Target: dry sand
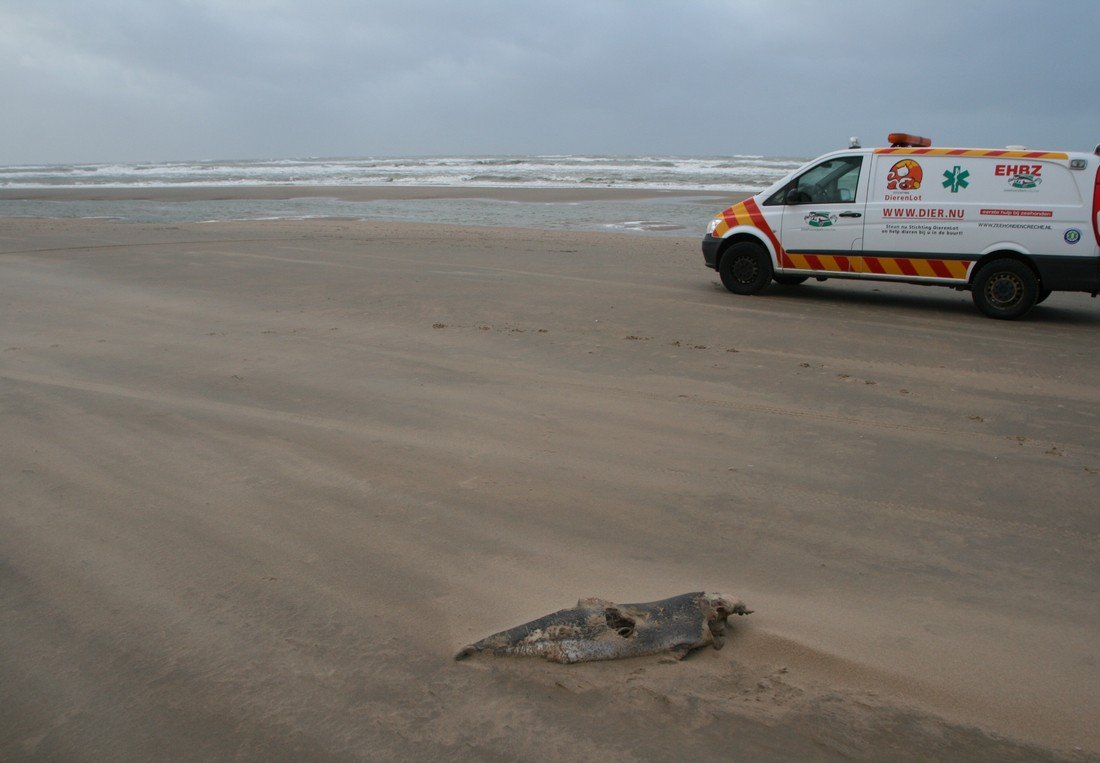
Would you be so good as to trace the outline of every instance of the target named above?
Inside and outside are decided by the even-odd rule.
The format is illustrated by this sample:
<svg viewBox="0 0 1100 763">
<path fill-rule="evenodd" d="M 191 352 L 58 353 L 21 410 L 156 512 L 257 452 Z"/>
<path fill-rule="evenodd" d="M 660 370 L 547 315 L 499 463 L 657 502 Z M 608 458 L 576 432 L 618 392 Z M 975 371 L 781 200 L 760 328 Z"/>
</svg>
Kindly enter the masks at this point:
<svg viewBox="0 0 1100 763">
<path fill-rule="evenodd" d="M 735 298 L 703 266 L 697 239 L 325 221 L 160 226 L 9 218 L 0 234 L 0 759 L 400 758 L 553 759 L 1085 759 L 1100 756 L 1099 662 L 1100 304 L 1085 295 L 1056 294 L 1023 323 L 983 319 L 965 295 L 946 290 L 832 281 Z M 652 657 L 571 667 L 504 657 L 451 661 L 458 646 L 591 596 L 639 602 L 703 588 L 743 597 L 756 613 L 736 620 L 724 651 L 702 650 L 680 663 Z"/>
</svg>

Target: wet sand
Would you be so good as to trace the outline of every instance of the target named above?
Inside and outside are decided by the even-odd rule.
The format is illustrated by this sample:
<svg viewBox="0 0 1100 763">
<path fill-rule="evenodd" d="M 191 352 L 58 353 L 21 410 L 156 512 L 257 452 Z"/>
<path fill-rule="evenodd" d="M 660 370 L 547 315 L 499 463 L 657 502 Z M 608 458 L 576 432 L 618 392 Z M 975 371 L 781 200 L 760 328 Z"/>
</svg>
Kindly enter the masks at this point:
<svg viewBox="0 0 1100 763">
<path fill-rule="evenodd" d="M 488 198 L 519 202 L 550 203 L 672 198 L 695 198 L 712 206 L 715 198 L 743 198 L 749 194 L 725 194 L 713 191 L 701 191 L 594 187 L 590 188 L 566 188 L 534 187 L 530 188 L 422 186 L 392 184 L 387 185 L 335 186 L 291 185 L 222 186 L 216 187 L 189 186 L 136 188 L 84 187 L 13 189 L 0 187 L 0 200 L 92 201 L 105 200 L 137 200 L 179 202 L 234 199 L 275 200 L 323 197 L 351 201 L 454 199 Z"/>
<path fill-rule="evenodd" d="M 735 298 L 703 266 L 697 239 L 329 221 L 154 225 L 7 219 L 0 224 L 0 759 L 299 758 L 1093 759 L 1100 754 L 1098 556 L 1100 545 L 1100 303 L 1082 294 L 1055 294 L 1022 323 L 985 320 L 960 292 L 832 281 Z M 571 666 L 483 656 L 452 662 L 461 645 L 591 596 L 641 602 L 704 588 L 742 597 L 756 613 L 734 621 L 726 646 L 676 662 L 658 657 Z"/>
</svg>

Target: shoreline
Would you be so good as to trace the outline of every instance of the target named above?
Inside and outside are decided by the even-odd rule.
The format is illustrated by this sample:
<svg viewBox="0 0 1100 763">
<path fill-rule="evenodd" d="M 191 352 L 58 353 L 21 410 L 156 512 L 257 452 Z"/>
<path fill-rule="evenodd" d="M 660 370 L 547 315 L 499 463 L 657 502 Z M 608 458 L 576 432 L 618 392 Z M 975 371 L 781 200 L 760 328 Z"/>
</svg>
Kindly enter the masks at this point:
<svg viewBox="0 0 1100 763">
<path fill-rule="evenodd" d="M 451 225 L 552 230 L 628 231 L 635 235 L 673 236 L 700 233 L 712 215 L 732 202 L 729 196 L 699 191 L 693 192 L 615 188 L 545 188 L 408 186 L 387 184 L 374 186 L 216 186 L 101 188 L 9 189 L 0 191 L 0 217 L 42 219 L 110 219 L 130 223 L 175 223 L 313 219 L 384 220 Z"/>
<path fill-rule="evenodd" d="M 286 200 L 298 198 L 332 198 L 348 201 L 468 199 L 553 203 L 658 199 L 692 199 L 703 200 L 748 197 L 752 192 L 717 192 L 713 191 L 615 188 L 548 187 L 532 188 L 487 186 L 479 187 L 425 186 L 382 184 L 378 185 L 291 185 L 221 186 L 217 185 L 174 187 L 169 186 L 110 188 L 71 187 L 22 189 L 14 188 L 0 188 L 0 200 L 43 201 L 111 201 L 130 200 L 153 201 L 252 200 Z"/>
</svg>

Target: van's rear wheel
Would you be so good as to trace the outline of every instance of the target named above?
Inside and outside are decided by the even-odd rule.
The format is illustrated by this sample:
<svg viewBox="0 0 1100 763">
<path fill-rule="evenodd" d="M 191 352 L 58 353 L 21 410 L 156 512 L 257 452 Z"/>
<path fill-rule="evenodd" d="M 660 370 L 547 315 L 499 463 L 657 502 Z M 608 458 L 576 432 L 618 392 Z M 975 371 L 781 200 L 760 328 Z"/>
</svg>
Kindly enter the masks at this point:
<svg viewBox="0 0 1100 763">
<path fill-rule="evenodd" d="M 1039 285 L 1036 276 L 1028 266 L 1016 260 L 1010 259 L 999 259 L 991 262 L 982 267 L 974 278 L 972 286 L 973 300 L 977 308 L 987 316 L 998 319 L 1015 319 L 1023 316 L 1037 303 L 1039 295 Z"/>
<path fill-rule="evenodd" d="M 760 246 L 748 241 L 742 241 L 731 245 L 722 255 L 719 265 L 719 272 L 723 285 L 731 292 L 743 295 L 751 295 L 761 292 L 772 279 L 773 267 L 767 252 Z"/>
</svg>

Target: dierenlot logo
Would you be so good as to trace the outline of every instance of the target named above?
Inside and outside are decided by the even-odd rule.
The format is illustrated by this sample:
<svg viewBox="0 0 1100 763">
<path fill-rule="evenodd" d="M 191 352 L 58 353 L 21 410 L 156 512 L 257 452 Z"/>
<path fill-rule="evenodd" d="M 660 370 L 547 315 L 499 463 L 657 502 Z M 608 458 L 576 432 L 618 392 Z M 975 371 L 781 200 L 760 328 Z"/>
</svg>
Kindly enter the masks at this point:
<svg viewBox="0 0 1100 763">
<path fill-rule="evenodd" d="M 970 175 L 969 171 L 962 168 L 956 164 L 953 169 L 944 171 L 943 175 L 945 179 L 942 185 L 945 188 L 949 188 L 952 193 L 958 193 L 960 189 L 967 188 L 969 184 L 967 179 Z"/>
<path fill-rule="evenodd" d="M 911 159 L 904 159 L 897 162 L 892 166 L 887 175 L 887 190 L 898 191 L 912 191 L 920 189 L 923 178 L 923 171 L 919 163 Z"/>
</svg>

